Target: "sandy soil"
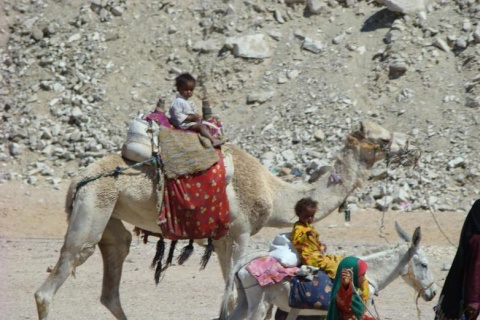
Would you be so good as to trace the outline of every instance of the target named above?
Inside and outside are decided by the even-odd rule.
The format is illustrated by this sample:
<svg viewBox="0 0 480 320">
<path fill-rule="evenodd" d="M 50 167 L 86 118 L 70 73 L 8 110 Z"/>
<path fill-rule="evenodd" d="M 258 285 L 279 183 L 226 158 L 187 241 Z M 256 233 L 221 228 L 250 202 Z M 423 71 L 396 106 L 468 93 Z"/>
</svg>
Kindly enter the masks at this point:
<svg viewBox="0 0 480 320">
<path fill-rule="evenodd" d="M 37 315 L 33 294 L 47 276 L 47 267 L 56 264 L 66 226 L 63 208 L 66 184 L 59 189 L 34 187 L 19 183 L 0 184 L 0 248 L 2 255 L 0 269 L 0 319 L 36 319 Z M 174 266 L 169 269 L 159 286 L 155 286 L 149 264 L 154 255 L 155 243 L 143 244 L 138 238 L 132 242 L 130 254 L 125 264 L 121 286 L 122 303 L 129 319 L 211 319 L 217 316 L 223 290 L 223 282 L 215 255 L 205 270 L 199 271 L 201 248 L 197 248 L 193 257 L 183 266 Z M 398 238 L 394 229 L 394 221 L 398 221 L 407 232 L 412 233 L 417 225 L 422 227 L 422 244 L 429 257 L 430 268 L 440 288 L 447 273 L 441 269 L 444 263 L 450 263 L 456 250 L 449 241 L 456 245 L 466 212 L 416 212 L 404 213 L 389 211 L 384 214 L 386 238 L 379 237 L 383 213 L 374 211 L 352 213 L 352 220 L 349 225 L 345 225 L 342 214 L 334 213 L 317 225 L 323 239 L 327 241 L 331 250 L 355 249 L 364 246 L 374 246 L 397 242 Z M 110 313 L 99 302 L 102 278 L 102 262 L 98 249 L 87 262 L 77 269 L 76 277 L 69 277 L 55 296 L 50 319 L 113 319 Z M 428 302 L 421 300 L 417 303 L 421 313 L 418 317 L 414 291 L 398 278 L 394 283 L 385 289 L 376 300 L 377 309 L 382 319 L 432 319 L 432 309 L 436 301 Z M 252 239 L 251 250 L 258 250 L 266 247 L 278 230 L 264 229 Z"/>
</svg>

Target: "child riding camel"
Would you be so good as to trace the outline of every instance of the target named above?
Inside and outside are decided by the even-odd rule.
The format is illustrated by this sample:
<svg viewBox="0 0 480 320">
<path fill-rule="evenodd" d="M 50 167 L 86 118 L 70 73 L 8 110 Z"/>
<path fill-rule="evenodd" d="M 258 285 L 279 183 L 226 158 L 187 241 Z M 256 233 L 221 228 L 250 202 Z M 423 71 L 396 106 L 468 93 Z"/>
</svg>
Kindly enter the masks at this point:
<svg viewBox="0 0 480 320">
<path fill-rule="evenodd" d="M 202 123 L 202 116 L 198 113 L 195 105 L 188 100 L 193 94 L 196 84 L 196 79 L 188 73 L 184 73 L 175 78 L 176 83 L 177 93 L 169 109 L 170 120 L 175 127 L 184 130 L 191 130 L 199 133 L 210 140 L 213 147 L 217 147 L 223 144 L 225 141 L 216 139 L 211 133 L 208 127 Z"/>
</svg>

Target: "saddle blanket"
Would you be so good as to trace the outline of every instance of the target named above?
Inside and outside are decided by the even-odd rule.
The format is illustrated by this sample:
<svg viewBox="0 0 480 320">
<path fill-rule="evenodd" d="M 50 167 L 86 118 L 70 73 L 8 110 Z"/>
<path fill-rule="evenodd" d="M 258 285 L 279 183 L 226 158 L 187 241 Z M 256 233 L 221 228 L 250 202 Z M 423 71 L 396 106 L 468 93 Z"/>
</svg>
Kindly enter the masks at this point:
<svg viewBox="0 0 480 320">
<path fill-rule="evenodd" d="M 202 171 L 207 169 L 218 161 L 217 154 L 208 139 L 193 131 L 177 129 L 170 123 L 169 119 L 163 111 L 156 111 L 149 114 L 145 119 L 147 121 L 154 121 L 160 126 L 158 136 L 159 146 L 163 167 L 163 171 L 168 178 L 172 178 L 186 174 L 190 174 Z M 218 139 L 222 129 L 222 123 L 217 119 L 212 118 L 205 122 L 213 135 Z"/>
<path fill-rule="evenodd" d="M 313 280 L 308 280 L 304 277 L 293 277 L 290 281 L 291 286 L 289 298 L 289 306 L 293 308 L 304 309 L 311 309 L 328 310 L 329 305 L 330 303 L 332 287 L 333 287 L 332 280 L 324 272 L 320 271 L 313 276 Z"/>
<path fill-rule="evenodd" d="M 177 178 L 165 179 L 165 187 L 163 203 L 158 222 L 165 238 L 172 240 L 213 238 L 218 239 L 223 236 L 228 232 L 230 219 L 229 204 L 226 192 L 226 184 L 225 169 L 222 156 L 220 155 L 221 151 L 217 149 L 219 162 L 202 172 L 182 176 Z"/>
<path fill-rule="evenodd" d="M 260 286 L 265 286 L 273 283 L 277 283 L 281 281 L 286 277 L 291 277 L 295 275 L 295 272 L 300 269 L 297 267 L 285 267 L 280 263 L 274 257 L 270 256 L 265 256 L 256 259 L 250 262 L 246 267 L 250 274 L 255 277 L 258 282 Z"/>
<path fill-rule="evenodd" d="M 212 146 L 209 140 L 194 132 L 188 132 L 181 130 L 169 129 L 164 127 L 160 127 L 159 134 L 159 139 L 160 151 L 164 172 L 168 178 L 172 178 L 187 174 L 199 172 L 207 169 L 217 162 L 219 157 Z"/>
</svg>

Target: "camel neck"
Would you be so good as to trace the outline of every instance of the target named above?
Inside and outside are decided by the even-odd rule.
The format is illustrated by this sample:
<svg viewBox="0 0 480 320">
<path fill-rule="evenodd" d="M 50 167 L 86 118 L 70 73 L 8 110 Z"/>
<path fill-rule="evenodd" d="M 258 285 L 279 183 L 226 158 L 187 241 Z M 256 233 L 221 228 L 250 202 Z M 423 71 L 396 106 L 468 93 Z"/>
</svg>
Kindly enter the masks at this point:
<svg viewBox="0 0 480 320">
<path fill-rule="evenodd" d="M 311 197 L 315 200 L 319 201 L 319 206 L 313 222 L 321 220 L 339 207 L 354 190 L 365 182 L 368 177 L 369 171 L 365 162 L 360 159 L 355 149 L 347 147 L 339 153 L 331 170 L 320 177 L 318 181 L 310 185 L 295 185 L 286 183 L 277 178 L 278 182 L 274 191 L 275 197 L 273 214 L 267 222 L 267 226 L 272 227 L 287 227 L 292 226 L 295 218 L 293 207 L 298 200 L 304 197 Z"/>
</svg>

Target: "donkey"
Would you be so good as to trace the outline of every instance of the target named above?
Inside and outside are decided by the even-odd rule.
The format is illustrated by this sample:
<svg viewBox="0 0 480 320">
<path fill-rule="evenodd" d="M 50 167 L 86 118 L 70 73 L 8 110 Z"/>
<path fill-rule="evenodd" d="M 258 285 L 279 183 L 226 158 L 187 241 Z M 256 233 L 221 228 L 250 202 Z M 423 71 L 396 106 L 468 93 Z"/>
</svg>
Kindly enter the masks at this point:
<svg viewBox="0 0 480 320">
<path fill-rule="evenodd" d="M 290 284 L 288 280 L 262 287 L 258 285 L 257 280 L 246 270 L 246 264 L 262 255 L 257 254 L 256 258 L 251 255 L 247 256 L 236 263 L 227 280 L 221 307 L 220 320 L 235 320 L 240 319 L 263 320 L 271 309 L 272 304 L 289 313 L 287 320 L 295 320 L 298 315 L 326 315 L 326 311 L 309 309 L 294 309 L 289 307 L 288 300 L 290 288 Z M 397 233 L 404 242 L 385 250 L 369 254 L 360 258 L 369 263 L 367 275 L 369 281 L 371 297 L 394 281 L 397 277 L 401 276 L 407 284 L 413 287 L 422 297 L 426 301 L 431 301 L 436 295 L 436 286 L 429 269 L 428 260 L 424 252 L 419 246 L 421 238 L 421 227 L 416 227 L 412 238 L 395 222 Z M 237 303 L 231 315 L 228 317 L 228 302 L 233 290 L 235 281 L 238 293 Z M 372 302 L 370 298 L 366 305 L 369 310 Z"/>
</svg>

